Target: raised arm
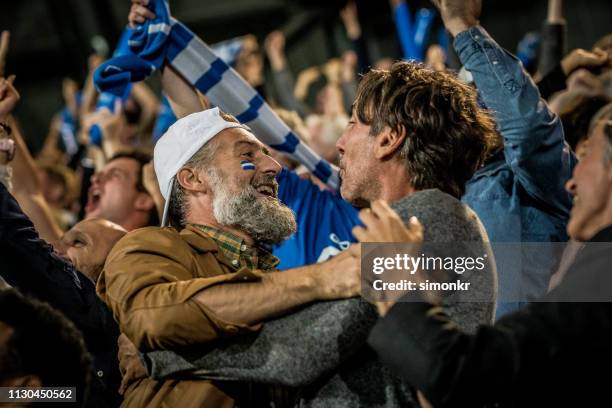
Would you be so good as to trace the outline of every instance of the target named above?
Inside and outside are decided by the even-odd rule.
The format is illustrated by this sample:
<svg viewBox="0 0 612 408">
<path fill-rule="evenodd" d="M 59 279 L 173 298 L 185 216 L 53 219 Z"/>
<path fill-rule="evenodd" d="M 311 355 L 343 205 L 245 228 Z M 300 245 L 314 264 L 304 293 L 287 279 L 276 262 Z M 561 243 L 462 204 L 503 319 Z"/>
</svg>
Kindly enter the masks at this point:
<svg viewBox="0 0 612 408">
<path fill-rule="evenodd" d="M 538 71 L 541 75 L 545 75 L 557 66 L 561 61 L 565 53 L 566 26 L 566 22 L 563 16 L 563 0 L 548 0 L 548 8 L 547 17 L 542 27 L 542 42 L 540 48 L 540 54 L 538 66 Z"/>
<path fill-rule="evenodd" d="M 576 159 L 565 144 L 562 126 L 558 117 L 550 111 L 545 101 L 541 98 L 537 88 L 516 57 L 501 48 L 479 24 L 480 0 L 444 0 L 440 2 L 442 17 L 446 27 L 455 38 L 454 46 L 464 67 L 470 71 L 484 103 L 493 113 L 504 142 L 505 159 L 519 181 L 531 197 L 554 208 L 562 216 L 566 216 L 571 205 L 570 195 L 564 190 L 564 184 L 570 177 Z"/>
<path fill-rule="evenodd" d="M 276 92 L 277 97 L 280 105 L 289 110 L 294 110 L 303 118 L 308 112 L 308 108 L 302 101 L 297 99 L 294 94 L 295 82 L 294 76 L 287 63 L 286 57 L 284 49 L 285 43 L 285 35 L 280 31 L 274 31 L 267 35 L 264 45 L 272 70 L 272 77 Z"/>
<path fill-rule="evenodd" d="M 59 240 L 62 234 L 62 230 L 53 218 L 51 211 L 42 193 L 38 180 L 34 161 L 23 139 L 19 128 L 11 113 L 19 98 L 18 93 L 12 84 L 12 79 L 6 80 L 0 77 L 0 121 L 10 127 L 12 136 L 15 142 L 15 158 L 12 163 L 13 179 L 17 181 L 13 183 L 13 193 L 26 212 L 31 218 L 45 241 L 53 243 Z"/>
<path fill-rule="evenodd" d="M 167 96 L 174 113 L 179 119 L 190 114 L 204 110 L 208 107 L 204 97 L 199 94 L 196 89 L 191 86 L 172 66 L 166 64 L 163 69 L 161 76 L 162 87 Z"/>
<path fill-rule="evenodd" d="M 83 89 L 81 105 L 79 107 L 79 118 L 82 118 L 95 110 L 96 101 L 98 94 L 95 88 L 93 80 L 93 75 L 96 68 L 100 65 L 103 60 L 102 57 L 94 53 L 89 56 L 88 61 L 88 72 Z"/>
<path fill-rule="evenodd" d="M 181 118 L 190 114 L 207 109 L 208 103 L 204 97 L 198 93 L 196 89 L 190 84 L 172 67 L 168 64 L 165 64 L 161 72 L 161 81 L 163 90 L 166 94 L 170 103 L 171 107 L 177 118 Z M 132 5 L 128 17 L 128 24 L 133 27 L 143 23 L 148 19 L 155 18 L 155 14 L 145 6 L 150 2 L 147 0 L 132 0 Z"/>
<path fill-rule="evenodd" d="M 370 62 L 366 44 L 364 40 L 358 14 L 357 6 L 354 0 L 349 0 L 344 8 L 340 10 L 340 17 L 344 26 L 347 36 L 351 43 L 352 50 L 355 54 L 358 73 L 365 73 L 369 68 L 371 64 Z"/>
</svg>

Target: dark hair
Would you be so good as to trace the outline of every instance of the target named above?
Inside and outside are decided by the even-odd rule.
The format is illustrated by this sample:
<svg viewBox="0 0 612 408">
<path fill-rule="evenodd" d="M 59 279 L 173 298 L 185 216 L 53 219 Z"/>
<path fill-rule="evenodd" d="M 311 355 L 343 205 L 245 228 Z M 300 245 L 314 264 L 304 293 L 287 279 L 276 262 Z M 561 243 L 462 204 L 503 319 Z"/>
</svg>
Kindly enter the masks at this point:
<svg viewBox="0 0 612 408">
<path fill-rule="evenodd" d="M 592 97 L 584 95 L 577 95 L 575 101 L 573 101 L 572 106 L 560 114 L 560 118 L 562 122 L 564 131 L 565 138 L 574 152 L 577 144 L 582 140 L 588 137 L 591 120 L 598 111 L 608 103 L 607 99 L 602 97 Z"/>
<path fill-rule="evenodd" d="M 149 153 L 139 150 L 129 150 L 125 151 L 122 151 L 112 156 L 108 161 L 109 162 L 122 158 L 126 158 L 138 161 L 140 169 L 137 173 L 136 190 L 140 192 L 148 193 L 143 183 L 143 167 L 151 161 L 152 157 Z M 160 222 L 159 215 L 155 205 L 150 211 L 148 223 L 149 226 L 159 226 Z"/>
<path fill-rule="evenodd" d="M 398 153 L 405 161 L 411 184 L 417 189 L 437 188 L 458 198 L 463 195 L 465 184 L 489 155 L 501 147 L 501 142 L 490 114 L 478 104 L 476 91 L 449 73 L 431 70 L 421 64 L 410 62 L 395 62 L 389 70 L 372 70 L 363 76 L 358 88 L 353 110 L 360 122 L 371 126 L 370 135 L 378 135 L 386 126 L 396 132 L 406 134 L 405 142 Z"/>
<path fill-rule="evenodd" d="M 7 341 L 6 350 L 0 356 L 0 381 L 24 375 L 35 375 L 40 379 L 43 387 L 76 387 L 78 400 L 83 401 L 86 397 L 91 375 L 91 357 L 87 351 L 82 335 L 70 320 L 47 304 L 24 296 L 15 289 L 0 290 L 0 321 L 11 327 L 14 331 Z"/>
</svg>

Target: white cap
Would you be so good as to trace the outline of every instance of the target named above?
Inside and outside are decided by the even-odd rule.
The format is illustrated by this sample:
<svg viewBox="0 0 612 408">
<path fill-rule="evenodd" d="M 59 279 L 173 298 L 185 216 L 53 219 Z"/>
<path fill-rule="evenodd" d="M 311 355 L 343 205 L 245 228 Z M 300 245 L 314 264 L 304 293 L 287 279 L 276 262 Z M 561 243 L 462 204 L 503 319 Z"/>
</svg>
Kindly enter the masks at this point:
<svg viewBox="0 0 612 408">
<path fill-rule="evenodd" d="M 233 128 L 249 128 L 238 123 L 228 122 L 221 117 L 219 109 L 215 107 L 201 112 L 194 113 L 182 118 L 175 122 L 157 142 L 154 149 L 154 167 L 161 193 L 165 200 L 165 203 L 161 226 L 167 225 L 169 199 L 172 189 L 174 178 L 183 165 L 203 146 L 224 129 Z"/>
</svg>

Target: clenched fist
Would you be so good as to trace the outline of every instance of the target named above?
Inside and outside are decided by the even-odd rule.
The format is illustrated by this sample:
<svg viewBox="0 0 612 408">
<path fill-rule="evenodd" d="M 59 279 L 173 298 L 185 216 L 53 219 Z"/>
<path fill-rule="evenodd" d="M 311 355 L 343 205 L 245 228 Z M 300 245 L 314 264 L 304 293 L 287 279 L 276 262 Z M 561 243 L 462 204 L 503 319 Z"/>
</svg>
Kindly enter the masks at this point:
<svg viewBox="0 0 612 408">
<path fill-rule="evenodd" d="M 445 26 L 450 33 L 455 36 L 461 32 L 466 30 L 473 26 L 478 25 L 482 7 L 482 0 L 432 0 L 432 2 L 440 11 L 441 16 Z"/>
</svg>

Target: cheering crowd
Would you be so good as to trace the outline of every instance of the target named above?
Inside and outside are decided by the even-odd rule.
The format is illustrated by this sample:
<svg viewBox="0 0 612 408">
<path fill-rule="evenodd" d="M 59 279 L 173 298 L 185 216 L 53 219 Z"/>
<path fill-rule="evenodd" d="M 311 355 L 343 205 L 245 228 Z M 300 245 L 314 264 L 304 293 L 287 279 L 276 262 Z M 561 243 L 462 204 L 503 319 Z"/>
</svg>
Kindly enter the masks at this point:
<svg viewBox="0 0 612 408">
<path fill-rule="evenodd" d="M 503 49 L 480 24 L 480 0 L 440 0 L 414 14 L 403 0 L 390 1 L 404 59 L 370 61 L 353 1 L 339 14 L 352 47 L 339 57 L 294 76 L 285 57 L 283 32 L 270 32 L 261 49 L 252 35 L 209 47 L 172 15 L 165 0 L 132 0 L 126 30 L 112 58 L 91 57 L 83 89 L 69 79 L 62 84 L 66 106 L 53 119 L 42 150 L 33 156 L 13 112 L 20 99 L 15 73 L 4 71 L 11 35 L 2 32 L 0 47 L 0 387 L 75 387 L 77 405 L 100 407 L 426 407 L 600 406 L 606 400 L 605 372 L 612 362 L 612 285 L 608 272 L 612 253 L 612 181 L 612 33 L 590 48 L 563 53 L 564 27 L 561 0 L 551 0 L 538 48 L 529 37 L 519 46 L 518 57 Z M 458 292 L 402 292 L 375 301 L 363 296 L 362 243 L 440 243 L 451 247 L 466 243 L 464 256 L 486 254 L 493 261 L 477 273 L 459 273 L 478 297 L 477 302 Z M 438 43 L 428 46 L 416 32 L 431 25 L 436 12 L 444 24 Z M 514 252 L 497 250 L 491 243 L 537 243 L 538 251 L 525 251 L 519 263 Z M 462 66 L 459 72 L 446 67 L 447 49 L 453 48 Z M 157 96 L 142 80 L 158 75 L 164 92 Z M 264 53 L 272 71 L 271 95 L 264 86 Z M 310 99 L 317 81 L 323 84 Z"/>
</svg>

